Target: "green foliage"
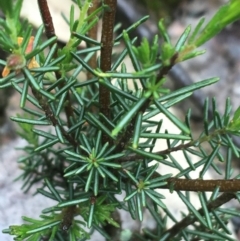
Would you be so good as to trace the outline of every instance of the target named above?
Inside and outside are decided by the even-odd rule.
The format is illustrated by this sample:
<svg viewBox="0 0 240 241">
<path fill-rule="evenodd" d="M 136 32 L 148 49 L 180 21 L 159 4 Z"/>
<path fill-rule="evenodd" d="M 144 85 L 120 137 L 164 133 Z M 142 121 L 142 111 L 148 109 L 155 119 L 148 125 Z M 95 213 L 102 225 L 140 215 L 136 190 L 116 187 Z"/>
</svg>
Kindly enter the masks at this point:
<svg viewBox="0 0 240 241">
<path fill-rule="evenodd" d="M 234 132 L 236 134 L 240 129 L 240 106 L 235 112 L 233 118 L 230 122 L 228 126 L 227 127 L 228 130 Z"/>
<path fill-rule="evenodd" d="M 196 40 L 194 44 L 198 47 L 200 46 L 217 34 L 225 27 L 229 24 L 239 19 L 240 9 L 240 2 L 237 0 L 230 0 L 229 3 L 221 7 L 215 15 L 204 28 Z"/>
<path fill-rule="evenodd" d="M 84 41 L 85 40 L 84 35 L 96 24 L 97 24 L 98 19 L 97 14 L 98 13 L 104 10 L 104 5 L 98 9 L 91 15 L 87 16 L 87 12 L 89 7 L 91 3 L 91 0 L 87 0 L 82 3 L 78 0 L 78 5 L 81 11 L 81 13 L 78 18 L 78 20 L 74 21 L 74 7 L 72 6 L 70 13 L 70 18 L 69 25 L 71 33 L 75 33 L 77 34 L 72 34 L 68 42 L 63 49 L 59 50 L 59 56 L 65 56 L 64 60 L 61 63 L 61 70 L 63 73 L 67 72 L 72 69 L 70 68 L 69 70 L 69 62 L 70 64 L 73 57 L 72 53 L 70 52 L 75 52 L 80 43 L 82 42 L 82 37 Z"/>
<path fill-rule="evenodd" d="M 32 125 L 27 123 L 20 123 L 19 121 L 19 128 L 20 126 L 21 130 L 17 131 L 17 134 L 24 139 L 30 144 L 31 144 L 36 148 L 38 145 L 38 135 L 35 134 L 32 130 Z M 29 119 L 32 117 L 26 114 L 23 116 L 27 119 Z M 20 116 L 18 115 L 17 115 L 18 117 Z"/>
<path fill-rule="evenodd" d="M 12 86 L 21 94 L 20 106 L 25 114 L 10 118 L 19 124 L 18 134 L 29 143 L 22 148 L 26 154 L 18 159 L 23 174 L 17 179 L 23 181 L 23 188 L 26 193 L 38 183 L 37 193 L 55 201 L 56 205 L 44 209 L 37 219 L 22 217 L 27 223 L 20 225 L 12 225 L 2 232 L 15 236 L 15 240 L 37 241 L 43 239 L 60 241 L 64 240 L 75 241 L 90 238 L 93 231 L 97 231 L 111 241 L 111 237 L 105 228 L 109 224 L 114 228 L 121 229 L 121 222 L 112 218 L 117 209 L 123 209 L 130 213 L 132 218 L 142 221 L 144 217 L 144 210 L 148 210 L 157 224 L 153 234 L 149 229 L 139 234 L 122 229 L 120 233 L 120 240 L 129 240 L 134 234 L 141 240 L 194 240 L 198 238 L 205 240 L 231 240 L 226 223 L 232 216 L 240 216 L 236 210 L 224 209 L 219 206 L 234 198 L 239 198 L 239 175 L 233 178 L 232 157 L 240 157 L 240 148 L 233 143 L 232 136 L 239 136 L 240 118 L 239 107 L 231 118 L 231 101 L 227 100 L 224 115 L 219 114 L 215 99 L 212 100 L 213 118 L 208 118 L 209 100 L 206 98 L 203 116 L 203 131 L 199 137 L 194 139 L 191 127 L 191 110 L 187 114 L 184 122 L 168 109 L 189 97 L 196 90 L 217 82 L 218 78 L 206 79 L 174 91 L 165 88 L 166 76 L 175 64 L 195 57 L 204 53 L 198 47 L 214 36 L 224 27 L 239 18 L 239 1 L 233 0 L 221 8 L 199 34 L 203 19 L 192 32 L 190 26 L 186 28 L 174 46 L 161 19 L 158 24 L 160 34 L 155 36 L 151 44 L 146 38 L 137 47 L 129 37 L 128 33 L 148 18 L 145 17 L 116 37 L 113 44 L 111 39 L 106 38 L 112 33 L 110 23 L 114 23 L 113 10 L 112 1 L 108 1 L 88 15 L 92 1 L 75 1 L 82 12 L 75 22 L 73 6 L 70 10 L 69 27 L 72 36 L 63 48 L 58 45 L 56 36 L 48 33 L 51 22 L 40 27 L 32 39 L 32 27 L 28 24 L 24 32 L 22 23 L 17 20 L 22 1 L 18 0 L 14 5 L 12 1 L 0 1 L 0 6 L 6 15 L 6 20 L 1 20 L 0 46 L 10 54 L 8 61 L 0 60 L 0 64 L 8 71 L 0 81 L 0 88 Z M 161 189 L 167 189 L 171 192 L 176 192 L 189 211 L 182 214 L 182 222 L 176 219 L 169 208 Z M 101 43 L 86 34 L 97 22 L 101 12 L 109 17 L 108 28 L 103 24 Z M 125 49 L 113 60 L 111 59 L 112 45 L 117 45 L 121 39 L 125 44 Z M 209 168 L 225 177 L 221 180 L 203 180 Z M 197 191 L 202 209 L 196 209 L 190 198 L 189 191 Z M 164 120 L 160 116 L 166 117 L 177 129 L 178 133 L 161 128 Z M 176 160 L 172 154 L 177 151 L 182 151 L 188 166 L 183 168 L 181 160 Z M 159 168 L 172 167 L 177 171 L 177 175 L 160 173 Z M 158 140 L 163 140 L 167 145 L 167 149 L 155 151 Z M 100 50 L 100 64 L 93 65 L 90 60 Z M 130 72 L 124 61 L 127 55 L 130 59 L 134 70 Z M 200 169 L 198 180 L 192 180 L 190 174 L 198 168 Z M 217 161 L 226 163 L 226 170 L 220 170 Z M 78 45 L 83 41 L 87 43 L 86 49 L 78 49 Z M 87 80 L 80 79 L 79 73 L 87 73 Z M 171 229 L 166 226 L 169 219 L 175 224 Z M 115 197 L 122 192 L 125 196 L 121 201 Z M 48 36 L 47 40 L 42 39 L 44 28 Z M 194 163 L 190 155 L 198 156 L 198 161 Z M 212 192 L 211 198 L 206 195 L 207 190 Z M 205 143 L 208 143 L 210 150 L 205 150 Z M 226 154 L 220 152 L 221 148 L 225 148 Z M 32 107 L 27 107 L 26 102 L 30 102 Z M 23 38 L 19 45 L 19 37 Z M 106 63 L 110 64 L 106 71 Z M 158 44 L 161 37 L 162 45 Z M 158 120 L 152 120 L 158 115 Z"/>
<path fill-rule="evenodd" d="M 151 45 L 150 47 L 148 40 L 145 38 L 144 37 L 140 46 L 136 48 L 137 47 L 133 46 L 133 49 L 138 59 L 143 65 L 143 66 L 147 68 L 148 67 L 152 66 L 155 62 L 158 54 L 158 36 L 156 35 L 153 41 L 152 47 Z"/>
<path fill-rule="evenodd" d="M 2 0 L 0 3 L 0 8 L 3 12 L 5 15 L 6 19 L 4 22 L 1 18 L 0 23 L 0 30 L 1 28 L 0 34 L 0 47 L 5 50 L 8 51 L 17 47 L 17 37 L 21 35 L 20 34 L 22 31 L 22 27 L 23 27 L 19 21 L 20 17 L 20 12 L 23 0 L 18 0 L 14 2 L 6 0 Z"/>
<path fill-rule="evenodd" d="M 204 19 L 201 19 L 196 27 L 193 31 L 192 35 L 190 36 L 187 44 L 185 46 L 184 44 L 190 31 L 190 26 L 186 29 L 182 36 L 185 40 L 185 41 L 181 41 L 181 37 L 177 43 L 182 42 L 180 50 L 179 54 L 178 61 L 183 61 L 197 56 L 204 53 L 204 51 L 195 51 L 196 48 L 201 46 L 216 35 L 225 27 L 229 24 L 239 19 L 240 10 L 240 2 L 237 0 L 231 0 L 226 4 L 221 7 L 209 22 L 205 25 L 201 31 L 200 30 L 200 29 L 204 22 Z"/>
</svg>

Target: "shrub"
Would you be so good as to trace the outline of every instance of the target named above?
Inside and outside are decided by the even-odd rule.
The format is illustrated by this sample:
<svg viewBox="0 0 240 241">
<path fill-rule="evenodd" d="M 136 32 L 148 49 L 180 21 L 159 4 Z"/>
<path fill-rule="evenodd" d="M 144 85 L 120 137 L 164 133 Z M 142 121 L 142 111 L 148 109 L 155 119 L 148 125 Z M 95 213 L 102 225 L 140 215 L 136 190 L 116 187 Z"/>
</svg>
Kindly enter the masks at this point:
<svg viewBox="0 0 240 241">
<path fill-rule="evenodd" d="M 204 53 L 198 48 L 228 25 L 239 18 L 240 6 L 239 0 L 233 0 L 221 7 L 212 19 L 204 27 L 202 19 L 192 32 L 190 26 L 186 28 L 175 45 L 172 44 L 162 19 L 158 22 L 159 34 L 155 36 L 153 42 L 143 39 L 139 46 L 134 45 L 135 39 L 130 39 L 128 33 L 148 18 L 144 17 L 117 36 L 113 37 L 115 16 L 117 0 L 105 0 L 101 6 L 95 7 L 96 1 L 75 1 L 81 11 L 78 20 L 74 21 L 74 8 L 70 9 L 69 26 L 72 35 L 63 48 L 57 40 L 46 0 L 38 0 L 39 10 L 42 16 L 43 24 L 33 37 L 31 24 L 18 21 L 22 0 L 13 1 L 1 0 L 0 6 L 6 16 L 5 20 L 1 20 L 0 47 L 9 54 L 7 60 L 0 60 L 0 64 L 4 66 L 3 77 L 0 81 L 1 88 L 14 87 L 21 95 L 20 107 L 25 111 L 24 115 L 10 118 L 20 126 L 19 136 L 27 140 L 28 144 L 22 149 L 27 153 L 18 160 L 23 167 L 23 173 L 19 178 L 23 180 L 25 191 L 35 187 L 34 183 L 42 183 L 36 192 L 56 201 L 56 205 L 43 209 L 38 220 L 28 217 L 23 217 L 25 224 L 12 226 L 2 231 L 15 236 L 14 240 L 84 240 L 91 237 L 92 231 L 96 230 L 109 240 L 113 240 L 109 226 L 118 234 L 118 240 L 129 240 L 134 238 L 140 240 L 232 240 L 226 224 L 231 217 L 240 215 L 236 210 L 220 207 L 232 199 L 239 198 L 240 183 L 238 175 L 233 177 L 232 155 L 239 157 L 239 149 L 232 140 L 232 135 L 239 136 L 240 118 L 240 108 L 231 116 L 230 100 L 226 100 L 226 110 L 222 116 L 218 113 L 215 100 L 212 101 L 213 111 L 213 119 L 208 118 L 209 102 L 206 98 L 203 116 L 203 133 L 195 139 L 191 127 L 191 110 L 187 112 L 184 122 L 168 109 L 189 97 L 193 91 L 215 83 L 219 78 L 210 78 L 174 91 L 166 89 L 164 85 L 168 72 L 175 65 Z M 144 208 L 148 210 L 156 222 L 156 229 L 135 233 L 122 230 L 120 221 L 112 215 L 119 209 L 123 209 L 130 213 L 132 218 L 142 221 Z M 168 202 L 160 192 L 164 189 L 176 192 L 190 213 L 183 213 L 182 220 L 177 220 L 168 208 Z M 222 173 L 215 160 L 227 163 L 221 180 L 204 180 L 207 169 L 211 167 L 218 173 Z M 153 120 L 159 113 L 169 119 L 178 130 L 177 134 L 170 129 L 162 129 L 163 120 Z M 96 25 L 102 13 L 102 33 L 100 43 L 96 40 L 91 31 Z M 201 208 L 197 210 L 189 197 L 189 192 L 198 192 Z M 187 168 L 181 167 L 181 160 L 176 159 L 171 155 L 177 151 L 182 151 L 188 164 Z M 124 50 L 112 59 L 112 48 L 122 40 L 125 44 Z M 177 174 L 162 174 L 157 167 L 169 166 L 177 170 Z M 166 142 L 168 148 L 158 151 L 154 151 L 160 138 Z M 124 60 L 127 55 L 130 59 L 134 68 L 134 72 L 129 72 Z M 200 169 L 198 179 L 191 179 L 190 175 L 196 168 Z M 204 149 L 203 143 L 208 143 L 211 148 L 209 153 Z M 123 192 L 125 196 L 123 200 L 116 199 L 116 195 Z M 175 223 L 171 228 L 167 228 L 166 224 L 169 219 Z M 87 79 L 83 81 L 79 77 L 79 73 L 86 73 Z M 81 42 L 86 42 L 87 47 L 83 49 L 78 48 Z M 192 162 L 190 154 L 199 158 L 197 162 Z M 219 151 L 221 147 L 226 148 L 226 156 Z M 212 192 L 212 196 L 207 196 L 205 192 Z M 53 127 L 47 130 L 41 126 Z M 47 38 L 42 38 L 44 31 Z M 26 105 L 29 101 L 33 107 Z M 100 56 L 95 58 L 99 50 Z"/>
</svg>

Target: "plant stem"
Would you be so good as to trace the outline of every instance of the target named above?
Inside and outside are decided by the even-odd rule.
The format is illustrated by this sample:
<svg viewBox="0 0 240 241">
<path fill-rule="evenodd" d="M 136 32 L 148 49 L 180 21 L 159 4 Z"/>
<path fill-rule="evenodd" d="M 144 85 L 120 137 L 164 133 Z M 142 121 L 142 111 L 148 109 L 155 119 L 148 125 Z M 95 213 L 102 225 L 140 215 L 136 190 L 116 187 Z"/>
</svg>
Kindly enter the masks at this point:
<svg viewBox="0 0 240 241">
<path fill-rule="evenodd" d="M 167 179 L 168 184 L 160 188 L 172 189 L 170 188 L 173 187 L 174 191 L 192 191 L 199 192 L 208 191 L 213 192 L 216 187 L 220 188 L 219 192 L 226 192 L 231 193 L 235 192 L 240 191 L 240 181 L 239 179 L 235 179 L 223 180 L 222 179 L 216 180 L 212 180 L 192 179 L 168 178 L 170 179 Z"/>
<path fill-rule="evenodd" d="M 115 16 L 117 4 L 117 0 L 106 0 L 102 2 L 107 5 L 108 5 L 108 8 L 104 13 L 102 21 L 102 29 L 101 44 L 101 48 L 100 67 L 103 72 L 106 72 L 111 70 L 112 57 L 113 37 L 113 32 L 115 21 Z M 99 95 L 100 111 L 106 118 L 110 119 L 110 94 L 109 90 L 105 87 L 101 85 L 99 87 Z M 103 133 L 102 140 L 103 144 L 110 141 L 110 139 L 107 135 Z"/>
<path fill-rule="evenodd" d="M 48 7 L 47 0 L 38 0 L 38 4 L 42 19 L 43 23 L 44 23 L 45 31 L 47 38 L 49 39 L 56 36 L 54 26 L 52 21 L 52 17 Z M 71 123 L 70 118 L 74 116 L 73 111 L 69 91 L 67 91 L 66 98 L 66 104 L 64 108 L 67 120 L 68 125 L 69 129 L 71 127 Z M 56 78 L 59 79 L 61 78 L 61 74 L 59 71 L 55 71 Z M 64 87 L 65 86 L 64 82 L 62 82 L 59 84 L 60 89 Z M 54 55 L 55 58 L 59 57 L 57 55 L 57 48 Z"/>
<path fill-rule="evenodd" d="M 52 17 L 48 7 L 47 0 L 38 0 L 38 4 L 42 19 L 44 24 L 45 30 L 47 32 L 45 32 L 48 39 L 54 37 L 55 35 L 55 31 L 54 26 L 52 21 Z"/>
<path fill-rule="evenodd" d="M 197 147 L 196 145 L 198 142 L 198 146 L 202 143 L 213 139 L 213 138 L 218 136 L 219 135 L 227 134 L 227 130 L 223 128 L 224 129 L 218 129 L 216 130 L 212 133 L 207 136 L 205 135 L 203 136 L 199 139 L 190 141 L 190 142 L 182 144 L 180 144 L 177 146 L 163 150 L 155 152 L 153 154 L 161 156 L 164 156 L 172 153 L 178 151 L 185 150 L 188 148 L 193 147 Z M 119 163 L 124 162 L 126 162 L 139 159 L 143 159 L 145 157 L 139 154 L 133 154 L 131 155 L 122 157 L 117 160 Z"/>
<path fill-rule="evenodd" d="M 171 239 L 179 233 L 179 232 L 187 227 L 197 221 L 197 218 L 191 214 L 190 214 L 176 224 L 171 228 L 166 231 L 163 235 L 167 233 L 169 233 L 170 234 L 166 240 L 173 240 Z M 207 208 L 209 213 L 219 207 L 228 202 L 232 199 L 236 198 L 235 194 L 231 193 L 225 193 L 223 194 L 208 204 L 207 203 Z M 197 211 L 202 215 L 204 215 L 204 211 L 203 208 L 201 208 Z"/>
<path fill-rule="evenodd" d="M 152 97 L 151 95 L 148 99 L 140 109 L 139 112 L 135 114 L 128 126 L 125 132 L 120 139 L 117 144 L 116 152 L 122 152 L 126 147 L 130 139 L 133 135 L 133 132 L 137 116 L 137 114 L 140 112 L 145 113 L 147 109 L 150 105 L 152 101 Z M 175 55 L 171 58 L 170 65 L 166 66 L 164 66 L 160 69 L 158 74 L 157 75 L 157 82 L 161 81 L 162 78 L 168 74 L 168 73 L 174 65 L 177 55 Z"/>
</svg>

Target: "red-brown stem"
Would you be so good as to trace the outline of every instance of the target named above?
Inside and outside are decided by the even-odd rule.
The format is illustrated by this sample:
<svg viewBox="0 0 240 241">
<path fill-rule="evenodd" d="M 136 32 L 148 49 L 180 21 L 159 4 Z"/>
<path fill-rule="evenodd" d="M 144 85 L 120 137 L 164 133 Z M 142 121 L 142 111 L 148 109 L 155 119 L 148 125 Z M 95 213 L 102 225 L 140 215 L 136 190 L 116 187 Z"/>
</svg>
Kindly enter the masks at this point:
<svg viewBox="0 0 240 241">
<path fill-rule="evenodd" d="M 44 24 L 45 30 L 45 31 L 47 38 L 51 38 L 55 36 L 55 31 L 54 26 L 52 21 L 52 17 L 48 7 L 47 0 L 38 0 L 38 4 L 42 19 Z"/>
<path fill-rule="evenodd" d="M 240 180 L 238 179 L 232 179 L 226 180 L 222 179 L 212 180 L 192 179 L 168 178 L 170 179 L 167 179 L 168 184 L 165 186 L 159 188 L 165 188 L 169 189 L 173 188 L 176 191 L 196 191 L 194 192 L 203 191 L 207 191 L 212 192 L 217 187 L 221 188 L 218 190 L 221 192 L 235 193 L 234 192 L 240 191 Z"/>
<path fill-rule="evenodd" d="M 100 67 L 103 72 L 106 72 L 111 70 L 112 57 L 113 37 L 113 32 L 115 20 L 115 15 L 117 4 L 117 0 L 104 0 L 104 4 L 108 5 L 108 9 L 106 10 L 105 11 L 103 17 L 101 43 L 101 48 Z M 104 115 L 109 119 L 110 119 L 110 94 L 109 90 L 105 87 L 101 85 L 99 87 L 99 94 L 100 112 Z M 104 143 L 110 141 L 107 135 L 103 134 L 102 141 Z"/>
<path fill-rule="evenodd" d="M 50 11 L 48 5 L 47 0 L 38 0 L 38 4 L 42 19 L 45 29 L 45 33 L 48 39 L 49 39 L 55 36 L 55 30 Z M 71 100 L 69 92 L 67 92 L 66 99 L 66 103 L 65 107 L 64 107 L 68 125 L 69 129 L 71 125 L 70 117 L 73 117 L 73 111 L 71 103 Z M 59 71 L 55 71 L 56 78 L 59 79 L 61 78 L 61 74 Z M 65 86 L 64 82 L 61 82 L 59 87 L 62 88 Z M 54 56 L 55 58 L 59 57 L 57 55 L 57 51 L 56 49 Z"/>
<path fill-rule="evenodd" d="M 170 178 L 166 179 L 167 184 L 163 186 L 156 187 L 156 188 L 163 189 L 167 189 L 177 191 L 184 191 L 203 192 L 213 192 L 218 186 L 219 188 L 219 192 L 230 193 L 232 193 L 240 191 L 240 179 L 189 179 L 177 178 L 173 177 L 175 178 Z M 161 173 L 156 172 L 152 175 L 153 179 L 161 177 Z M 151 182 L 151 178 L 149 181 Z"/>
</svg>

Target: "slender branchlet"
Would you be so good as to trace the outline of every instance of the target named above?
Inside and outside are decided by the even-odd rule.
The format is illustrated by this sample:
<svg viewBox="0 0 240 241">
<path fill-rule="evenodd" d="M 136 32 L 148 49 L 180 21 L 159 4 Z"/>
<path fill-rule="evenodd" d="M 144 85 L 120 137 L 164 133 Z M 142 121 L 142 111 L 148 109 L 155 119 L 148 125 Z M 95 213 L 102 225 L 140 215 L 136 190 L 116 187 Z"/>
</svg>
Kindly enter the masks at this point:
<svg viewBox="0 0 240 241">
<path fill-rule="evenodd" d="M 171 241 L 169 240 L 173 240 L 174 236 L 178 234 L 184 229 L 190 225 L 195 223 L 197 220 L 197 218 L 191 214 L 190 214 L 187 216 L 179 222 L 165 232 L 170 234 L 166 240 Z M 214 210 L 226 203 L 230 201 L 232 199 L 236 198 L 236 195 L 232 193 L 223 193 L 223 194 L 219 196 L 219 197 L 207 204 L 207 209 L 209 213 Z M 202 207 L 198 211 L 200 215 L 204 215 L 204 211 Z"/>
<path fill-rule="evenodd" d="M 185 150 L 188 148 L 193 147 L 199 146 L 201 143 L 205 142 L 214 138 L 220 134 L 227 134 L 227 131 L 224 129 L 218 129 L 211 133 L 210 135 L 201 137 L 200 139 L 194 140 L 191 141 L 186 143 L 180 144 L 174 147 L 165 149 L 160 151 L 154 152 L 153 153 L 153 154 L 161 156 L 165 156 L 170 154 L 174 152 Z M 144 158 L 142 155 L 138 154 L 133 154 L 126 156 L 122 157 L 117 160 L 119 163 L 142 159 Z"/>
<path fill-rule="evenodd" d="M 133 135 L 133 132 L 137 116 L 137 114 L 140 112 L 144 113 L 150 105 L 150 104 L 152 100 L 152 96 L 151 95 L 148 99 L 140 109 L 138 113 L 136 113 L 136 114 L 132 119 L 123 135 L 120 137 L 117 143 L 117 146 L 116 151 L 118 152 L 122 152 L 126 147 L 130 139 Z M 172 57 L 172 58 L 169 65 L 167 66 L 162 67 L 159 71 L 158 75 L 157 76 L 157 80 L 158 82 L 162 80 L 161 79 L 165 77 L 174 65 L 177 57 L 177 54 Z"/>
</svg>

